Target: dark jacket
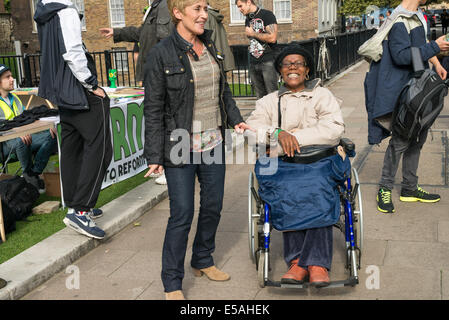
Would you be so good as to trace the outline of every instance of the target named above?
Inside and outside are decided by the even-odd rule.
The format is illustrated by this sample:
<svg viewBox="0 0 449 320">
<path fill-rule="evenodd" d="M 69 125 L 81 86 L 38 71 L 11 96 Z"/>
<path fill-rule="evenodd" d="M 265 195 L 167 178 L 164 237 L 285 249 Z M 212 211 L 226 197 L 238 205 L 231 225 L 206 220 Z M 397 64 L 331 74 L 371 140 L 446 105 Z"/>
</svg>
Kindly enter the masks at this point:
<svg viewBox="0 0 449 320">
<path fill-rule="evenodd" d="M 61 108 L 80 110 L 89 110 L 85 89 L 90 90 L 94 89 L 98 84 L 94 62 L 91 56 L 87 52 L 81 40 L 81 21 L 77 10 L 69 0 L 53 0 L 47 1 L 45 5 L 39 0 L 34 16 L 37 26 L 41 52 L 40 69 L 40 79 L 38 95 L 50 101 Z"/>
<path fill-rule="evenodd" d="M 223 20 L 224 16 L 216 9 L 209 7 L 208 10 L 208 18 L 205 24 L 205 29 L 212 30 L 211 39 L 215 44 L 218 50 L 220 55 L 224 58 L 223 67 L 225 72 L 230 71 L 236 69 L 234 57 L 231 49 L 228 42 L 227 35 L 225 29 L 223 25 Z"/>
<path fill-rule="evenodd" d="M 149 12 L 143 24 L 139 28 L 135 27 L 114 28 L 113 38 L 114 42 L 119 42 L 123 41 L 128 42 L 139 42 L 139 54 L 136 67 L 136 81 L 144 81 L 144 76 L 143 71 L 146 60 L 146 57 L 150 49 L 161 40 L 170 34 L 173 27 L 168 9 L 166 0 L 155 0 L 152 4 Z"/>
<path fill-rule="evenodd" d="M 389 33 L 387 39 L 383 41 L 383 52 L 381 60 L 371 63 L 369 72 L 367 73 L 364 84 L 365 88 L 365 102 L 368 115 L 368 142 L 371 144 L 377 144 L 390 135 L 389 125 L 381 125 L 382 119 L 386 120 L 390 119 L 401 91 L 405 84 L 411 79 L 413 71 L 410 47 L 419 47 L 425 67 L 428 67 L 428 60 L 441 51 L 435 41 L 426 42 L 425 30 L 417 17 L 411 25 L 410 32 L 408 31 L 406 26 L 403 22 L 399 21 L 394 24 Z"/>
<path fill-rule="evenodd" d="M 145 140 L 144 155 L 148 164 L 158 164 L 166 166 L 182 166 L 182 164 L 173 164 L 170 159 L 170 153 L 172 148 L 179 143 L 170 139 L 171 133 L 176 129 L 183 129 L 190 134 L 192 130 L 194 99 L 194 86 L 193 77 L 187 52 L 192 49 L 192 45 L 183 39 L 174 28 L 171 35 L 160 42 L 151 49 L 147 57 L 145 67 L 145 94 L 144 105 L 145 127 Z M 222 134 L 225 138 L 225 128 L 232 127 L 244 121 L 233 98 L 224 73 L 222 61 L 217 56 L 217 50 L 210 38 L 211 30 L 206 30 L 199 37 L 217 62 L 221 70 L 219 94 L 219 105 L 221 113 L 222 129 Z"/>
</svg>

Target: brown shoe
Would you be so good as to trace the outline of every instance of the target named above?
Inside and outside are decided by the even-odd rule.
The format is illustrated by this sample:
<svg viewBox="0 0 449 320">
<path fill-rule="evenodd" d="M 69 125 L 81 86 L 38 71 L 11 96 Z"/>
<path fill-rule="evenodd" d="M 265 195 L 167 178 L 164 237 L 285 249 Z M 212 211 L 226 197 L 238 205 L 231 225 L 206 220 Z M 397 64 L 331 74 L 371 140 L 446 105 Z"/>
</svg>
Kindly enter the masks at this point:
<svg viewBox="0 0 449 320">
<path fill-rule="evenodd" d="M 165 294 L 166 296 L 166 300 L 185 300 L 185 298 L 181 290 L 177 290 L 175 291 L 169 292 Z"/>
<path fill-rule="evenodd" d="M 213 266 L 207 268 L 201 269 L 192 268 L 193 272 L 196 277 L 201 277 L 204 273 L 210 280 L 215 281 L 226 281 L 230 279 L 230 276 L 226 273 Z"/>
<path fill-rule="evenodd" d="M 308 266 L 309 276 L 309 283 L 317 288 L 322 287 L 328 286 L 330 283 L 330 281 L 327 269 L 323 267 L 319 266 Z"/>
<path fill-rule="evenodd" d="M 305 279 L 308 274 L 307 270 L 297 265 L 299 259 L 295 259 L 290 262 L 291 264 L 287 273 L 283 275 L 281 279 L 281 283 L 286 284 L 303 284 Z"/>
</svg>

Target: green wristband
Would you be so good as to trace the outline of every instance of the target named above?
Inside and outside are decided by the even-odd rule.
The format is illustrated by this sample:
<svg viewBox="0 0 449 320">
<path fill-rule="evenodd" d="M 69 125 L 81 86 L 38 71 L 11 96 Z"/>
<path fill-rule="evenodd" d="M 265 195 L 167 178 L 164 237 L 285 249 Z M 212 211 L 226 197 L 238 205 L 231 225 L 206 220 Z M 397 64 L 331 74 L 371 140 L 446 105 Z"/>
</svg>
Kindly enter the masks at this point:
<svg viewBox="0 0 449 320">
<path fill-rule="evenodd" d="M 280 132 L 284 130 L 281 129 L 277 129 L 274 134 L 275 138 L 277 139 Z"/>
</svg>

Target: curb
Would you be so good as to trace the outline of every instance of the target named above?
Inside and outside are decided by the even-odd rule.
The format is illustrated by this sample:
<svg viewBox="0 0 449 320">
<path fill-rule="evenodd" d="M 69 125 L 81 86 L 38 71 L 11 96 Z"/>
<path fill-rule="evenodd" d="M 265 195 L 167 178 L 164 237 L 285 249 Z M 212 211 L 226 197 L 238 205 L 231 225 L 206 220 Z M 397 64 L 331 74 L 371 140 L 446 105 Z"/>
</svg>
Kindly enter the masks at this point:
<svg viewBox="0 0 449 320">
<path fill-rule="evenodd" d="M 98 240 L 84 236 L 67 227 L 54 234 L 31 247 L 0 265 L 0 277 L 7 281 L 6 287 L 0 289 L 0 300 L 18 300 L 45 282 L 71 264 L 125 228 L 163 200 L 168 197 L 168 191 L 166 186 L 156 184 L 153 179 L 142 184 L 116 199 L 108 203 L 101 208 L 106 213 L 96 221 L 97 225 L 106 232 L 106 237 L 102 240 Z M 232 157 L 234 152 L 244 145 L 245 140 L 241 139 L 233 144 L 233 150 L 226 149 L 226 157 Z M 235 138 L 233 133 L 233 142 Z"/>
<path fill-rule="evenodd" d="M 106 237 L 101 241 L 81 235 L 67 227 L 31 247 L 23 252 L 0 265 L 0 274 L 8 283 L 6 287 L 0 289 L 0 300 L 12 300 L 19 299 L 40 285 L 84 255 L 126 227 L 168 196 L 167 187 L 155 184 L 154 180 L 150 180 L 108 203 L 101 208 L 106 214 L 95 223 L 106 232 Z"/>
</svg>

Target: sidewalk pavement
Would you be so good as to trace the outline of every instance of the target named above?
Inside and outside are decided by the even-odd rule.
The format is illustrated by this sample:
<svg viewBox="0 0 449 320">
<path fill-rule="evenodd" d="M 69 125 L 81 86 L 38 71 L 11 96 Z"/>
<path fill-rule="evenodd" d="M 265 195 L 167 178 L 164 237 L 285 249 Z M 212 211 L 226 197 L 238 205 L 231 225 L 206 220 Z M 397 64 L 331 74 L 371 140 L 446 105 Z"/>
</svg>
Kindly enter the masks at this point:
<svg viewBox="0 0 449 320">
<path fill-rule="evenodd" d="M 447 131 L 449 127 L 449 108 L 447 104 L 433 129 L 433 140 L 430 135 L 423 149 L 419 171 L 421 186 L 427 190 L 441 194 L 442 200 L 436 204 L 404 203 L 399 201 L 399 183 L 393 192 L 393 199 L 396 209 L 396 214 L 382 214 L 376 210 L 376 200 L 377 187 L 387 141 L 378 146 L 367 146 L 367 118 L 364 103 L 363 81 L 368 65 L 362 62 L 329 85 L 329 89 L 343 101 L 342 109 L 346 126 L 345 136 L 351 138 L 355 143 L 358 154 L 352 163 L 359 171 L 362 192 L 364 223 L 364 246 L 362 254 L 362 265 L 359 271 L 360 283 L 355 287 L 313 289 L 287 289 L 258 286 L 256 268 L 249 256 L 247 217 L 248 195 L 248 175 L 253 165 L 228 164 L 227 169 L 223 212 L 216 238 L 215 262 L 218 267 L 231 275 L 231 280 L 223 283 L 211 282 L 205 277 L 195 278 L 190 269 L 190 258 L 198 211 L 199 190 L 196 190 L 196 215 L 191 230 L 185 264 L 184 293 L 187 299 L 301 299 L 449 299 L 449 168 Z M 165 299 L 160 278 L 161 266 L 161 255 L 166 223 L 169 216 L 169 200 L 165 199 L 117 234 L 96 244 L 94 249 L 79 259 L 71 259 L 71 265 L 26 295 L 23 299 Z M 331 276 L 332 280 L 346 279 L 345 267 L 344 236 L 334 228 L 334 254 Z M 269 275 L 271 279 L 278 281 L 287 268 L 282 258 L 282 234 L 275 231 L 272 236 L 271 247 L 272 270 Z M 73 234 L 65 235 L 67 241 L 81 241 Z M 109 208 L 99 226 L 110 212 L 116 212 L 117 208 Z M 5 268 L 0 265 L 0 276 Z M 397 183 L 401 181 L 399 173 Z"/>
</svg>

